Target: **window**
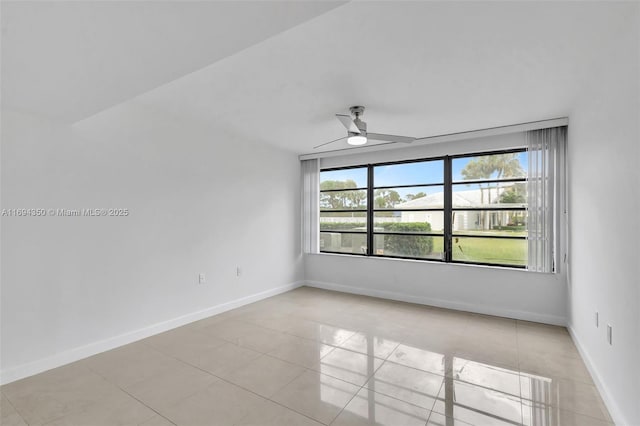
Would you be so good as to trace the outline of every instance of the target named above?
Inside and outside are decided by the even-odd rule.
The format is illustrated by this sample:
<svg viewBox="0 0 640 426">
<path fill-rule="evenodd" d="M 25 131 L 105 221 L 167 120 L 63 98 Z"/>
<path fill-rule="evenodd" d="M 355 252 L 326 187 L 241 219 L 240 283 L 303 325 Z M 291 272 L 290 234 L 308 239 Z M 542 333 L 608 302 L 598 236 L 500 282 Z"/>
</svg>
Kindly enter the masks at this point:
<svg viewBox="0 0 640 426">
<path fill-rule="evenodd" d="M 373 255 L 380 255 L 390 257 L 407 257 L 425 259 L 442 259 L 443 254 L 444 222 L 444 201 L 442 196 L 444 181 L 444 159 L 433 160 L 372 166 L 373 174 Z"/>
<path fill-rule="evenodd" d="M 343 169 L 322 171 L 320 177 L 320 251 L 338 253 L 367 254 L 368 210 L 368 167 L 357 167 Z"/>
<path fill-rule="evenodd" d="M 451 159 L 452 171 L 451 244 L 451 257 L 453 261 L 526 267 L 527 263 L 527 187 L 526 183 L 528 160 L 527 151 L 516 151 L 482 155 L 474 155 L 455 157 Z"/>
<path fill-rule="evenodd" d="M 346 168 L 320 170 L 320 252 L 403 258 L 525 268 L 528 262 L 527 223 L 528 215 L 527 188 L 528 152 L 524 149 L 454 156 L 390 163 L 372 164 Z"/>
</svg>

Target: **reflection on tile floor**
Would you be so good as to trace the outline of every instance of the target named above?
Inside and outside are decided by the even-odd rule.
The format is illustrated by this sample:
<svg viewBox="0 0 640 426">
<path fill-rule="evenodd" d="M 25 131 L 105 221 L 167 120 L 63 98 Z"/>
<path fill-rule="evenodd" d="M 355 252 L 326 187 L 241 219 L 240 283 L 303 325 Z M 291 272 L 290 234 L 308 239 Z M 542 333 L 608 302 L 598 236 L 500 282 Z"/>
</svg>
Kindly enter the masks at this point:
<svg viewBox="0 0 640 426">
<path fill-rule="evenodd" d="M 1 387 L 0 425 L 195 425 L 427 425 L 431 426 L 474 425 L 581 426 L 613 424 L 607 411 L 565 328 L 301 287 L 292 291 L 246 306 Z"/>
</svg>

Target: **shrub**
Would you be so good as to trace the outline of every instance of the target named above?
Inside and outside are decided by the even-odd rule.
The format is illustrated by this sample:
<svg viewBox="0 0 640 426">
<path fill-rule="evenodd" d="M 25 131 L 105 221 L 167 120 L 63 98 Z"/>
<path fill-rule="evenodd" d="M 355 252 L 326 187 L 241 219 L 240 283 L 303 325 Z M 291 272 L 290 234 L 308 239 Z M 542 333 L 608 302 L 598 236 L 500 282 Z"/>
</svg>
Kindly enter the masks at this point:
<svg viewBox="0 0 640 426">
<path fill-rule="evenodd" d="M 433 237 L 429 236 L 384 235 L 384 250 L 386 254 L 393 254 L 401 256 L 414 257 L 425 257 L 433 252 Z M 401 223 L 387 223 L 381 224 L 385 232 L 397 232 L 422 233 L 431 231 L 431 227 L 429 223 L 425 222 L 409 222 Z"/>
<path fill-rule="evenodd" d="M 364 222 L 360 223 L 346 222 L 320 222 L 320 228 L 322 231 L 341 230 L 347 231 L 349 230 L 366 231 L 366 226 Z"/>
<path fill-rule="evenodd" d="M 382 248 L 384 254 L 419 258 L 424 257 L 432 253 L 434 244 L 432 236 L 418 235 L 414 236 L 400 235 L 390 235 L 384 235 L 384 243 L 382 247 L 378 243 L 374 252 L 376 254 L 378 248 Z M 427 222 L 384 222 L 376 224 L 376 231 L 407 233 L 423 233 L 431 231 L 431 225 Z M 360 223 L 338 222 L 331 223 L 325 222 L 321 222 L 321 230 L 330 232 L 332 230 L 365 230 L 364 224 Z M 350 246 L 352 243 L 350 234 L 342 234 L 342 246 Z"/>
<path fill-rule="evenodd" d="M 525 225 L 516 225 L 510 224 L 508 225 L 495 227 L 499 230 L 510 231 L 515 231 L 519 232 L 527 230 Z"/>
<path fill-rule="evenodd" d="M 386 232 L 409 232 L 422 233 L 431 231 L 431 225 L 427 222 L 387 222 L 381 224 Z"/>
</svg>

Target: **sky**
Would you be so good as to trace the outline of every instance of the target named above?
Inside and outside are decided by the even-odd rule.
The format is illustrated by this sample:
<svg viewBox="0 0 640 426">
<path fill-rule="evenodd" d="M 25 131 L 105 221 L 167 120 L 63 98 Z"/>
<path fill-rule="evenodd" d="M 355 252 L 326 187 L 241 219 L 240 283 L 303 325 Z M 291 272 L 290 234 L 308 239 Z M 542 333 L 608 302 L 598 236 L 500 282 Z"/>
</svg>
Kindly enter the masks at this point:
<svg viewBox="0 0 640 426">
<path fill-rule="evenodd" d="M 374 167 L 374 184 L 376 187 L 381 186 L 387 186 L 421 184 L 430 184 L 443 183 L 444 169 L 444 164 L 443 160 L 433 160 L 435 161 L 378 166 Z M 330 180 L 344 180 L 351 179 L 355 181 L 358 187 L 365 188 L 367 181 L 367 168 L 363 168 L 339 170 L 326 172 L 321 172 L 321 181 Z M 478 157 L 453 158 L 452 165 L 453 182 L 463 180 L 461 172 L 471 159 L 478 158 Z M 523 152 L 518 154 L 521 166 L 526 171 L 528 167 L 527 160 L 527 152 Z M 423 188 L 409 188 L 409 192 L 414 193 L 423 191 Z M 435 188 L 431 188 L 429 192 L 434 192 Z M 441 186 L 439 190 L 442 191 Z"/>
</svg>

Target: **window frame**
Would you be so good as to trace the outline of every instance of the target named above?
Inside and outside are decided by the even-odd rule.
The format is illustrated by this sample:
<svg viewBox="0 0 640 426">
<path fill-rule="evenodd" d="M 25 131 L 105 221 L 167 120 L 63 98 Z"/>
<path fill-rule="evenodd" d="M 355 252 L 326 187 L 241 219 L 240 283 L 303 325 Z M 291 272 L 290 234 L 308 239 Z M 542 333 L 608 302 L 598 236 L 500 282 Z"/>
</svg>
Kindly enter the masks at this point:
<svg viewBox="0 0 640 426">
<path fill-rule="evenodd" d="M 344 189 L 337 189 L 323 190 L 319 189 L 318 195 L 320 196 L 324 193 L 365 190 L 367 194 L 367 207 L 364 209 L 323 209 L 319 207 L 319 218 L 321 213 L 365 213 L 365 219 L 367 224 L 367 228 L 365 231 L 343 230 L 322 231 L 320 221 L 318 228 L 318 236 L 320 241 L 322 232 L 332 233 L 349 234 L 356 234 L 365 235 L 365 239 L 367 242 L 367 253 L 342 252 L 338 251 L 331 251 L 319 249 L 319 253 L 325 253 L 349 255 L 360 256 L 368 256 L 369 248 L 369 203 L 370 205 L 369 190 L 370 185 L 369 176 L 369 165 L 354 165 L 356 166 L 339 167 L 333 168 L 321 169 L 319 173 L 331 171 L 355 169 L 367 169 L 367 182 L 366 187 L 360 187 Z M 319 178 L 319 186 L 322 183 Z"/>
<path fill-rule="evenodd" d="M 497 179 L 477 179 L 466 181 L 453 181 L 453 173 L 452 166 L 455 159 L 484 156 L 528 152 L 526 147 L 515 148 L 450 155 L 446 155 L 397 161 L 362 164 L 343 167 L 322 168 L 319 173 L 340 170 L 345 170 L 359 168 L 367 168 L 367 188 L 352 188 L 348 190 L 367 190 L 367 196 L 366 209 L 352 210 L 328 210 L 319 208 L 319 213 L 328 212 L 366 212 L 366 231 L 344 231 L 340 230 L 322 231 L 319 226 L 319 238 L 323 232 L 355 234 L 366 234 L 367 248 L 366 253 L 348 252 L 343 252 L 320 249 L 320 253 L 349 255 L 366 257 L 415 260 L 430 262 L 484 266 L 503 268 L 527 269 L 527 264 L 521 265 L 480 262 L 453 259 L 453 238 L 507 239 L 528 241 L 528 236 L 480 235 L 453 231 L 452 214 L 457 211 L 528 211 L 528 205 L 522 206 L 488 208 L 484 207 L 453 207 L 453 185 L 462 184 L 514 183 L 526 183 L 528 177 Z M 374 186 L 374 171 L 375 167 L 422 162 L 443 161 L 443 182 L 437 183 L 400 185 L 392 186 Z M 442 212 L 444 216 L 443 232 L 412 233 L 408 232 L 376 232 L 374 228 L 375 212 L 408 211 L 433 211 Z M 443 186 L 443 208 L 397 209 L 375 209 L 375 190 L 384 189 L 419 187 L 429 186 Z M 430 236 L 443 239 L 443 252 L 441 259 L 379 254 L 375 254 L 374 245 L 375 235 L 389 235 Z M 319 190 L 319 194 L 326 192 L 333 192 L 341 190 Z"/>
<path fill-rule="evenodd" d="M 461 184 L 505 183 L 527 183 L 528 176 L 518 178 L 498 179 L 478 179 L 466 181 L 453 181 L 452 170 L 452 164 L 455 159 L 463 158 L 528 152 L 527 148 L 514 148 L 510 149 L 474 153 L 468 153 L 449 156 L 449 190 L 445 190 L 445 194 L 449 192 L 450 203 L 449 218 L 450 224 L 445 230 L 449 230 L 448 239 L 447 237 L 445 243 L 449 242 L 449 248 L 447 252 L 449 263 L 455 263 L 508 268 L 527 269 L 527 264 L 523 265 L 503 264 L 484 262 L 477 262 L 458 260 L 453 260 L 453 252 L 452 241 L 454 237 L 471 238 L 498 239 L 514 239 L 527 241 L 529 236 L 514 236 L 476 235 L 453 232 L 452 213 L 458 211 L 528 211 L 528 206 L 524 207 L 499 207 L 493 208 L 453 207 L 452 203 L 453 189 L 454 185 Z"/>
<path fill-rule="evenodd" d="M 442 186 L 444 191 L 445 183 L 444 175 L 446 175 L 446 156 L 432 157 L 426 158 L 368 164 L 370 174 L 368 184 L 369 182 L 371 200 L 375 200 L 375 191 L 381 189 L 417 187 Z M 374 186 L 374 171 L 376 167 L 381 167 L 395 165 L 428 162 L 433 161 L 443 161 L 443 181 L 435 183 L 422 183 L 407 185 L 387 186 Z M 374 249 L 375 235 L 388 235 L 411 236 L 415 237 L 422 236 L 433 236 L 445 239 L 444 231 L 441 233 L 430 232 L 426 233 L 390 232 L 375 232 L 375 212 L 409 211 L 409 209 L 375 209 L 375 202 L 370 202 L 370 212 L 367 218 L 371 220 L 371 229 L 368 235 L 367 244 L 367 256 L 371 257 L 404 259 L 443 262 L 444 259 L 429 258 L 431 259 L 407 256 L 376 254 Z M 444 206 L 441 208 L 410 209 L 411 212 L 428 211 L 441 211 L 446 216 Z M 445 229 L 446 227 L 446 217 L 445 219 Z"/>
</svg>

